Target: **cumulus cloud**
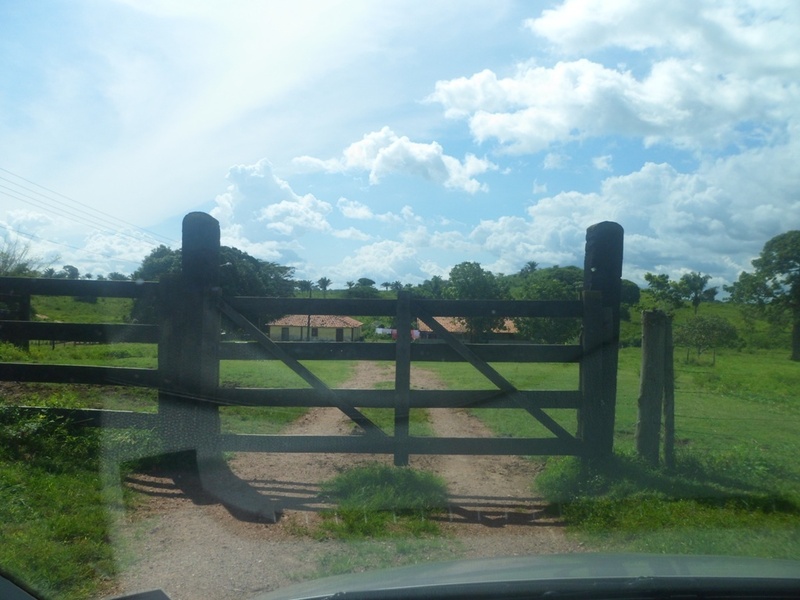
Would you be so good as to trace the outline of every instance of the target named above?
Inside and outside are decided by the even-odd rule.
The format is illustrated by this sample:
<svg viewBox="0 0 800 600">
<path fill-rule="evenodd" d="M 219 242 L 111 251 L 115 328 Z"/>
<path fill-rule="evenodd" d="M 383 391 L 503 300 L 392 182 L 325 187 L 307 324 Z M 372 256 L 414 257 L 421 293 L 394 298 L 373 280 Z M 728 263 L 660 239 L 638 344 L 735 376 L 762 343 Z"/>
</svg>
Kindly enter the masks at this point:
<svg viewBox="0 0 800 600">
<path fill-rule="evenodd" d="M 638 2 L 611 2 L 571 0 L 526 22 L 529 30 L 553 43 L 554 51 L 568 56 L 617 46 L 631 51 L 658 48 L 660 57 L 640 76 L 618 65 L 609 66 L 586 57 L 560 60 L 549 66 L 532 61 L 518 65 L 516 72 L 504 78 L 487 69 L 471 76 L 438 82 L 428 100 L 441 103 L 446 117 L 467 119 L 476 141 L 495 140 L 510 153 L 542 152 L 552 145 L 605 135 L 641 137 L 649 144 L 661 142 L 688 149 L 718 148 L 760 140 L 784 133 L 788 121 L 798 117 L 800 89 L 796 82 L 800 59 L 796 44 L 786 43 L 800 27 L 800 8 L 764 8 L 761 3 L 732 3 L 724 7 L 701 3 L 699 8 L 678 3 Z M 747 123 L 761 122 L 760 131 L 748 131 Z"/>
<path fill-rule="evenodd" d="M 401 174 L 423 178 L 448 188 L 461 190 L 473 194 L 479 191 L 487 191 L 488 187 L 475 178 L 498 167 L 490 161 L 468 153 L 463 160 L 445 154 L 441 145 L 436 142 L 426 143 L 414 142 L 405 136 L 399 136 L 387 126 L 378 131 L 369 133 L 360 140 L 347 147 L 340 158 L 324 159 L 307 156 L 296 157 L 293 162 L 299 169 L 308 171 L 343 172 L 368 172 L 370 184 L 375 185 L 388 175 Z"/>
<path fill-rule="evenodd" d="M 332 231 L 332 235 L 337 238 L 358 241 L 366 241 L 372 239 L 373 236 L 353 227 L 350 227 L 345 229 Z"/>
<path fill-rule="evenodd" d="M 327 220 L 327 215 L 333 210 L 331 205 L 309 194 L 301 196 L 294 191 L 289 183 L 276 175 L 270 162 L 263 159 L 249 165 L 236 165 L 230 168 L 227 175 L 228 184 L 224 192 L 217 195 L 210 214 L 220 222 L 222 244 L 236 247 L 260 259 L 295 266 L 303 249 L 298 239 L 308 232 L 337 233 Z M 355 238 L 355 233 L 349 232 L 350 237 Z"/>
<path fill-rule="evenodd" d="M 349 256 L 339 265 L 336 274 L 341 280 L 354 280 L 364 276 L 379 280 L 393 280 L 410 281 L 418 270 L 417 250 L 412 246 L 395 240 L 383 240 L 374 243 L 362 246 Z"/>
<path fill-rule="evenodd" d="M 278 203 L 269 205 L 261 210 L 257 218 L 260 222 L 265 220 L 267 228 L 272 229 L 284 235 L 300 235 L 309 230 L 313 231 L 328 232 L 332 229 L 325 216 L 333 209 L 329 203 L 320 200 L 309 194 L 290 200 L 285 200 Z"/>
</svg>

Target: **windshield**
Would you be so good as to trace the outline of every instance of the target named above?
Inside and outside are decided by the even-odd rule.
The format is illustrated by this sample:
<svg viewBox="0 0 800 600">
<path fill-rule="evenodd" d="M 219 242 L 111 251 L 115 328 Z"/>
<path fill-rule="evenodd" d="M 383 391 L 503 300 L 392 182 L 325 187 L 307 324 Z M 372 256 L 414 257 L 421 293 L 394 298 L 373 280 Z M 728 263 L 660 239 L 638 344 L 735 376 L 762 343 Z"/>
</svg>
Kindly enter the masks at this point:
<svg viewBox="0 0 800 600">
<path fill-rule="evenodd" d="M 623 1 L 334 3 L 78 1 L 0 6 L 0 482 L 0 572 L 37 596 L 51 599 L 105 598 L 159 588 L 171 598 L 245 598 L 332 576 L 468 559 L 591 555 L 591 563 L 493 562 L 491 567 L 378 575 L 369 582 L 484 580 L 521 571 L 538 576 L 661 573 L 648 558 L 669 555 L 725 557 L 699 566 L 726 578 L 772 567 L 745 568 L 741 558 L 800 560 L 800 469 L 797 465 L 800 375 L 799 54 L 800 10 L 792 0 L 680 3 Z"/>
</svg>

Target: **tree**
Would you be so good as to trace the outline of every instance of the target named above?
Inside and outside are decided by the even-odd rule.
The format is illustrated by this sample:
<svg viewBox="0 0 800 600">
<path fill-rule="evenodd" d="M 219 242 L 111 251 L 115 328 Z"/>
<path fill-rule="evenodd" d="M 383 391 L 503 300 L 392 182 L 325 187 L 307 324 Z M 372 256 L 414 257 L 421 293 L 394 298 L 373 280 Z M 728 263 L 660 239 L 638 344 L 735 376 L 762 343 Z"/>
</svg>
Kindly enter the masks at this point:
<svg viewBox="0 0 800 600">
<path fill-rule="evenodd" d="M 71 265 L 63 265 L 61 273 L 61 277 L 72 280 L 80 278 L 80 272 L 75 266 Z"/>
<path fill-rule="evenodd" d="M 521 299 L 542 300 L 579 300 L 583 282 L 583 271 L 576 267 L 563 267 L 556 266 L 530 272 L 524 279 L 521 286 L 516 289 L 517 297 Z M 581 325 L 579 319 L 537 317 L 513 319 L 521 337 L 540 343 L 549 344 L 564 344 L 578 337 Z"/>
<path fill-rule="evenodd" d="M 426 298 L 437 299 L 441 299 L 445 297 L 445 290 L 448 284 L 441 276 L 435 275 L 430 279 L 425 281 L 414 288 L 414 293 Z"/>
<path fill-rule="evenodd" d="M 5 239 L 0 246 L 0 276 L 30 277 L 37 276 L 39 271 L 44 266 L 43 259 L 30 255 L 30 246 L 27 244 L 21 244 L 16 240 L 12 241 Z"/>
<path fill-rule="evenodd" d="M 381 282 L 381 287 L 382 287 L 387 291 L 391 288 L 392 284 L 390 282 L 386 281 L 385 280 L 382 284 Z"/>
<path fill-rule="evenodd" d="M 520 270 L 517 274 L 523 277 L 526 277 L 536 272 L 539 266 L 537 262 L 533 261 L 528 261 Z"/>
<path fill-rule="evenodd" d="M 296 283 L 296 287 L 300 292 L 307 293 L 308 298 L 311 298 L 313 289 L 315 289 L 315 285 L 312 281 L 308 280 L 298 280 Z"/>
<path fill-rule="evenodd" d="M 309 280 L 300 280 L 296 282 L 297 289 L 302 292 L 307 292 L 308 298 L 312 298 L 312 293 L 315 288 L 315 284 Z M 306 338 L 307 341 L 310 341 L 311 325 L 311 319 L 312 315 L 310 313 L 307 315 Z"/>
<path fill-rule="evenodd" d="M 758 258 L 752 261 L 753 273 L 742 272 L 737 282 L 725 289 L 730 292 L 733 301 L 748 304 L 753 304 L 770 320 L 777 321 L 788 315 L 791 321 L 791 360 L 800 362 L 800 230 L 792 230 L 776 236 L 766 242 Z"/>
<path fill-rule="evenodd" d="M 236 248 L 223 246 L 220 249 L 220 287 L 224 296 L 251 296 L 290 297 L 294 294 L 293 268 L 258 259 Z M 131 277 L 134 281 L 157 281 L 164 276 L 173 273 L 179 273 L 181 269 L 181 249 L 173 250 L 161 244 L 152 250 L 143 260 L 141 266 L 134 271 Z M 156 318 L 156 305 L 151 299 L 135 299 L 130 318 L 139 322 L 154 322 Z M 255 323 L 278 315 L 248 315 Z"/>
<path fill-rule="evenodd" d="M 670 314 L 683 305 L 682 297 L 679 291 L 677 290 L 674 282 L 670 281 L 669 275 L 665 274 L 656 275 L 648 272 L 644 277 L 648 284 L 648 290 L 655 306 L 653 307 L 664 311 Z"/>
<path fill-rule="evenodd" d="M 716 348 L 735 344 L 738 339 L 738 333 L 735 327 L 726 319 L 716 316 L 696 316 L 688 321 L 675 327 L 675 345 L 687 346 L 687 363 L 688 361 L 688 348 L 695 348 L 698 357 L 705 351 L 710 349 L 714 351 L 712 365 L 716 360 Z"/>
<path fill-rule="evenodd" d="M 449 275 L 450 285 L 448 289 L 450 294 L 456 299 L 471 299 L 476 300 L 499 299 L 504 296 L 503 290 L 494 274 L 484 269 L 476 262 L 462 262 L 452 268 Z M 483 341 L 493 330 L 502 329 L 504 325 L 504 318 L 501 314 L 494 317 L 473 317 L 460 319 L 465 326 L 471 342 Z"/>
<path fill-rule="evenodd" d="M 374 286 L 376 282 L 374 280 L 364 277 L 357 279 L 357 285 L 363 287 L 370 287 Z"/>
<path fill-rule="evenodd" d="M 107 275 L 107 279 L 111 281 L 126 281 L 130 278 L 128 276 L 118 272 L 112 272 Z"/>
<path fill-rule="evenodd" d="M 672 285 L 678 295 L 683 299 L 689 300 L 694 309 L 694 314 L 697 315 L 699 305 L 703 302 L 712 302 L 715 298 L 718 291 L 716 287 L 706 288 L 711 276 L 702 274 L 698 272 L 690 272 L 682 276 L 678 282 L 674 282 Z"/>
<path fill-rule="evenodd" d="M 322 290 L 323 294 L 323 298 L 325 298 L 328 289 L 332 282 L 329 278 L 325 277 L 320 278 L 316 281 L 318 288 Z"/>
<path fill-rule="evenodd" d="M 641 298 L 641 291 L 638 285 L 634 282 L 626 279 L 621 279 L 621 297 L 620 299 L 622 304 L 630 306 L 638 304 Z"/>
</svg>

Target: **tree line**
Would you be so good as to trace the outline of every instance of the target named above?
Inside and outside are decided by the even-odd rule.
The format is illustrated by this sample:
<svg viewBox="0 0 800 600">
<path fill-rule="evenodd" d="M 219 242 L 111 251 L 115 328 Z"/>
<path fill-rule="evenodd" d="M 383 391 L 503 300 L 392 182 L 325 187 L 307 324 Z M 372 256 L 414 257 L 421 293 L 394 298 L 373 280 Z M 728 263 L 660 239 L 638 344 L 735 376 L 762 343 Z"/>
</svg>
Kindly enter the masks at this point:
<svg viewBox="0 0 800 600">
<path fill-rule="evenodd" d="M 540 267 L 535 261 L 530 261 L 514 274 L 495 274 L 475 262 L 466 261 L 452 267 L 447 278 L 434 276 L 416 285 L 385 281 L 380 284 L 386 292 L 408 290 L 418 296 L 436 299 L 515 299 L 578 300 L 583 284 L 583 270 L 573 266 Z M 789 326 L 791 330 L 791 359 L 800 361 L 800 231 L 794 230 L 770 238 L 752 264 L 753 271 L 743 271 L 732 285 L 723 287 L 729 301 L 740 305 L 745 319 L 763 318 L 780 326 Z M 645 273 L 647 287 L 644 295 L 634 281 L 622 280 L 623 319 L 634 309 L 657 308 L 670 313 L 688 303 L 693 307 L 694 318 L 677 331 L 678 342 L 701 350 L 731 343 L 737 338 L 735 328 L 720 317 L 699 316 L 701 303 L 716 301 L 719 289 L 707 286 L 712 276 L 690 271 L 674 281 L 666 274 Z M 310 296 L 318 289 L 325 298 L 333 282 L 326 276 L 316 280 L 294 280 L 294 268 L 258 259 L 236 248 L 222 245 L 220 275 L 222 291 L 225 295 L 287 297 L 299 294 Z M 71 279 L 92 278 L 91 274 L 81 274 L 76 267 L 68 264 L 57 270 L 30 255 L 28 246 L 6 241 L 0 249 L 0 276 L 34 276 Z M 519 336 L 540 343 L 564 343 L 575 340 L 579 334 L 580 323 L 573 319 L 526 318 L 513 320 Z M 96 279 L 153 281 L 180 270 L 181 252 L 161 245 L 150 252 L 130 276 L 114 272 Z M 470 340 L 481 341 L 508 326 L 502 316 L 463 319 Z M 381 297 L 374 280 L 364 277 L 347 283 L 341 295 L 354 298 Z M 132 314 L 133 320 L 152 321 L 154 307 L 138 303 Z"/>
</svg>

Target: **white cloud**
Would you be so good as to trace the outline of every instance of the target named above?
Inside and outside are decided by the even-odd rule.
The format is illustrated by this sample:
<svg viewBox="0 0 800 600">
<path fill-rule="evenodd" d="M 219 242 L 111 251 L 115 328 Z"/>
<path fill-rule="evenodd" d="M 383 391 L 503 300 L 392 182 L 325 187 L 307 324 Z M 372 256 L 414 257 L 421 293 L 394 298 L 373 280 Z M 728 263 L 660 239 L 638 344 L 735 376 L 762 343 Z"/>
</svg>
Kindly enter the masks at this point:
<svg viewBox="0 0 800 600">
<path fill-rule="evenodd" d="M 358 241 L 367 241 L 373 238 L 372 236 L 360 230 L 353 227 L 350 227 L 345 229 L 332 231 L 332 235 L 337 238 Z"/>
<path fill-rule="evenodd" d="M 383 240 L 359 248 L 339 265 L 336 274 L 338 279 L 345 280 L 353 280 L 363 277 L 369 277 L 377 281 L 388 280 L 394 280 L 409 281 L 418 270 L 418 263 L 416 250 L 410 245 L 392 240 Z"/>
<path fill-rule="evenodd" d="M 793 40 L 800 27 L 800 9 L 793 3 L 736 2 L 723 5 L 700 2 L 698 6 L 682 3 L 569 0 L 526 23 L 530 30 L 551 42 L 556 52 L 569 55 L 618 47 L 633 51 L 656 48 L 659 56 L 638 76 L 616 63 L 610 67 L 585 57 L 558 61 L 550 67 L 533 60 L 518 65 L 516 72 L 504 78 L 487 69 L 470 76 L 437 82 L 430 100 L 441 104 L 447 117 L 468 119 L 471 132 L 478 142 L 495 140 L 510 153 L 538 152 L 556 144 L 606 135 L 643 137 L 647 143 L 663 142 L 687 149 L 711 148 L 722 149 L 731 144 L 758 142 L 784 133 L 788 120 L 800 118 L 800 87 L 797 83 L 800 53 Z M 759 122 L 759 131 L 748 131 L 748 124 Z"/>
<path fill-rule="evenodd" d="M 346 218 L 362 220 L 368 220 L 374 218 L 375 216 L 370 208 L 366 205 L 360 202 L 344 198 L 340 198 L 337 203 L 337 206 L 342 214 Z"/>
<path fill-rule="evenodd" d="M 300 169 L 306 171 L 318 170 L 328 172 L 368 172 L 370 184 L 375 185 L 388 175 L 399 174 L 415 176 L 442 185 L 447 188 L 463 190 L 471 194 L 489 190 L 487 186 L 479 182 L 475 177 L 498 168 L 494 163 L 467 153 L 463 161 L 444 153 L 442 146 L 436 142 L 426 143 L 413 142 L 406 136 L 398 136 L 388 127 L 384 127 L 379 131 L 368 133 L 361 140 L 350 145 L 344 150 L 341 158 L 324 160 L 308 156 L 296 157 L 293 162 Z"/>
<path fill-rule="evenodd" d="M 798 88 L 780 80 L 765 78 L 756 85 L 735 73 L 715 71 L 695 61 L 670 58 L 655 64 L 646 78 L 638 79 L 630 72 L 622 72 L 585 59 L 558 63 L 551 68 L 525 64 L 514 77 L 500 79 L 480 73 L 471 78 L 437 82 L 435 93 L 430 97 L 443 105 L 446 114 L 468 116 L 470 130 L 479 143 L 495 138 L 509 153 L 532 153 L 547 149 L 550 145 L 610 134 L 643 137 L 652 142 L 664 140 L 679 147 L 695 148 L 701 145 L 720 147 L 741 141 L 743 136 L 736 126 L 749 121 L 758 121 L 780 130 L 785 111 L 778 109 L 800 99 Z M 508 99 L 500 111 L 495 96 L 505 95 Z M 463 92 L 471 88 L 491 88 L 487 90 Z M 492 98 L 488 105 L 480 103 L 487 97 Z"/>
<path fill-rule="evenodd" d="M 543 163 L 543 168 L 546 170 L 555 170 L 564 168 L 569 159 L 569 158 L 566 154 L 554 152 L 548 152 L 544 158 Z"/>
<path fill-rule="evenodd" d="M 346 218 L 357 220 L 372 220 L 385 223 L 399 223 L 406 219 L 406 215 L 403 214 L 399 215 L 391 212 L 381 213 L 374 213 L 366 204 L 345 198 L 340 198 L 337 203 L 337 207 L 342 215 Z M 404 210 L 409 207 L 404 207 Z"/>
<path fill-rule="evenodd" d="M 717 68 L 723 66 L 751 74 L 782 71 L 788 73 L 800 67 L 800 50 L 793 44 L 800 21 L 800 7 L 794 2 L 767 2 L 760 0 L 741 0 L 732 2 L 701 1 L 693 3 L 646 1 L 631 2 L 616 0 L 566 0 L 553 9 L 545 9 L 538 18 L 525 20 L 525 26 L 566 54 L 589 53 L 605 48 L 614 47 L 637 51 L 656 49 L 701 56 L 703 61 Z"/>
<path fill-rule="evenodd" d="M 325 216 L 333 209 L 330 204 L 320 200 L 309 194 L 293 200 L 287 200 L 267 206 L 261 210 L 258 219 L 267 223 L 267 227 L 285 235 L 301 235 L 309 230 L 313 231 L 328 232 L 332 229 Z"/>
<path fill-rule="evenodd" d="M 592 163 L 595 169 L 603 171 L 612 171 L 612 156 L 610 155 L 602 155 L 592 158 Z"/>
</svg>

